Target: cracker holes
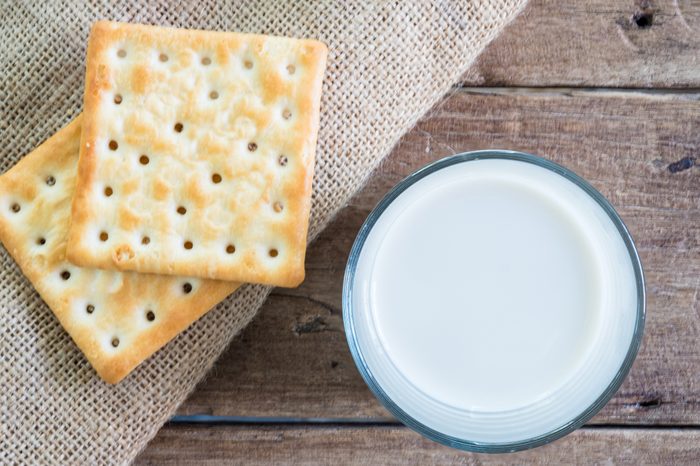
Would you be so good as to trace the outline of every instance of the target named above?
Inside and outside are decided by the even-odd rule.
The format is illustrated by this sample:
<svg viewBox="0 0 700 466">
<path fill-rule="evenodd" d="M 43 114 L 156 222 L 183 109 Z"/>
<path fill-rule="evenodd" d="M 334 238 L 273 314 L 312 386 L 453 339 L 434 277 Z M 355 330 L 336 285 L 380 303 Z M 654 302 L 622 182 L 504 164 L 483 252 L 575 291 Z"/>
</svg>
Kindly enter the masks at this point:
<svg viewBox="0 0 700 466">
<path fill-rule="evenodd" d="M 284 208 L 283 204 L 282 203 L 278 201 L 273 204 L 273 210 L 278 213 L 282 212 Z"/>
<path fill-rule="evenodd" d="M 36 240 L 36 244 L 40 246 L 42 246 L 46 244 L 46 239 L 44 237 L 40 237 Z"/>
<path fill-rule="evenodd" d="M 148 165 L 150 161 L 149 157 L 147 155 L 143 154 L 139 157 L 139 163 L 142 165 Z"/>
<path fill-rule="evenodd" d="M 217 184 L 221 183 L 222 179 L 222 177 L 220 174 L 216 173 L 214 173 L 211 178 L 213 183 L 216 184 Z"/>
<path fill-rule="evenodd" d="M 113 100 L 114 104 L 119 105 L 122 103 L 123 99 L 121 95 L 120 94 L 116 94 Z"/>
<path fill-rule="evenodd" d="M 280 155 L 278 159 L 278 162 L 280 166 L 286 166 L 288 163 L 288 157 L 284 155 Z"/>
<path fill-rule="evenodd" d="M 115 151 L 117 150 L 119 146 L 116 140 L 110 140 L 108 144 L 108 146 L 111 151 Z"/>
<path fill-rule="evenodd" d="M 289 75 L 291 75 L 295 74 L 296 70 L 296 69 L 295 65 L 291 64 L 287 65 L 286 69 Z"/>
<path fill-rule="evenodd" d="M 151 310 L 147 310 L 145 313 L 145 317 L 148 322 L 153 322 L 155 319 L 155 313 Z"/>
<path fill-rule="evenodd" d="M 187 209 L 183 206 L 179 206 L 176 211 L 177 211 L 177 213 L 181 215 L 185 215 L 187 211 Z"/>
<path fill-rule="evenodd" d="M 213 90 L 209 93 L 209 98 L 212 100 L 216 100 L 219 98 L 219 94 L 217 91 Z"/>
<path fill-rule="evenodd" d="M 10 209 L 13 213 L 17 213 L 20 212 L 21 208 L 21 207 L 18 203 L 14 202 L 10 207 Z"/>
<path fill-rule="evenodd" d="M 159 61 L 163 63 L 168 62 L 169 58 L 169 56 L 165 53 L 160 53 L 158 59 L 159 57 Z"/>
<path fill-rule="evenodd" d="M 193 247 L 193 242 L 188 240 L 183 243 L 183 245 L 184 249 L 189 250 L 191 250 Z"/>
<path fill-rule="evenodd" d="M 93 314 L 93 313 L 95 310 L 95 306 L 91 304 L 88 304 L 85 309 L 87 314 Z"/>
<path fill-rule="evenodd" d="M 279 255 L 279 251 L 275 248 L 271 248 L 268 252 L 269 257 L 274 258 L 275 258 Z"/>
<path fill-rule="evenodd" d="M 111 339 L 110 343 L 113 348 L 117 348 L 120 344 L 120 339 L 117 337 L 115 336 Z"/>
<path fill-rule="evenodd" d="M 234 245 L 232 244 L 228 244 L 225 250 L 227 254 L 234 254 L 236 251 L 236 249 Z"/>
<path fill-rule="evenodd" d="M 253 68 L 253 61 L 248 59 L 245 59 L 243 63 L 245 68 L 249 70 Z"/>
<path fill-rule="evenodd" d="M 109 236 L 107 232 L 105 231 L 101 231 L 99 235 L 99 237 L 100 241 L 105 242 L 109 239 Z"/>
<path fill-rule="evenodd" d="M 211 65 L 212 61 L 210 57 L 203 57 L 201 60 L 201 64 L 204 66 L 208 66 Z"/>
<path fill-rule="evenodd" d="M 148 245 L 150 242 L 151 241 L 149 236 L 143 236 L 141 240 L 141 244 L 144 245 Z"/>
<path fill-rule="evenodd" d="M 286 108 L 282 111 L 282 115 L 283 119 L 288 120 L 292 117 L 292 111 Z"/>
<path fill-rule="evenodd" d="M 258 147 L 257 143 L 253 142 L 249 142 L 247 146 L 248 150 L 251 152 L 252 152 L 256 151 Z"/>
<path fill-rule="evenodd" d="M 126 50 L 122 49 L 119 49 L 117 52 L 117 57 L 121 58 L 125 58 L 127 55 L 127 54 Z"/>
<path fill-rule="evenodd" d="M 56 180 L 54 176 L 50 175 L 46 177 L 45 182 L 48 186 L 54 186 L 56 182 Z"/>
<path fill-rule="evenodd" d="M 71 273 L 67 270 L 63 270 L 60 275 L 61 278 L 65 281 L 69 280 L 71 276 Z"/>
<path fill-rule="evenodd" d="M 174 131 L 178 133 L 181 133 L 183 130 L 184 129 L 184 125 L 180 122 L 176 122 L 174 126 Z"/>
<path fill-rule="evenodd" d="M 183 293 L 185 294 L 189 294 L 191 291 L 192 293 L 193 288 L 192 284 L 188 282 L 185 282 L 182 287 Z"/>
<path fill-rule="evenodd" d="M 110 186 L 106 186 L 108 187 L 105 187 L 104 192 L 105 197 L 109 197 L 113 195 L 113 190 Z"/>
</svg>

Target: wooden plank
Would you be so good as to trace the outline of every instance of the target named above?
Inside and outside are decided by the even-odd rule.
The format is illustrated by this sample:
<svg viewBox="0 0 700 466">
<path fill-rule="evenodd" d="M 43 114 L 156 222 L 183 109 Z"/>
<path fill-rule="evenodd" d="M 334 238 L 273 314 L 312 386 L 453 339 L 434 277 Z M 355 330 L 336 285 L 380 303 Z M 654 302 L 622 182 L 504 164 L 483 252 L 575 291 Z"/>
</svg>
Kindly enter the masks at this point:
<svg viewBox="0 0 700 466">
<path fill-rule="evenodd" d="M 464 77 L 464 81 L 470 85 L 563 86 L 666 87 L 700 87 L 700 3 L 692 0 L 592 0 L 585 2 L 574 0 L 531 0 L 525 10 L 489 47 Z"/>
<path fill-rule="evenodd" d="M 434 443 L 403 427 L 391 426 L 370 427 L 278 426 L 212 426 L 208 427 L 166 426 L 136 460 L 137 465 L 160 464 L 198 465 L 239 464 L 253 465 L 286 464 L 320 465 L 337 464 L 403 465 L 454 464 L 482 464 L 486 465 L 507 464 L 534 465 L 549 464 L 694 465 L 700 461 L 700 430 L 612 429 L 581 429 L 551 444 L 528 451 L 499 455 L 476 454 L 463 452 Z"/>
<path fill-rule="evenodd" d="M 532 152 L 566 165 L 593 183 L 619 210 L 637 242 L 645 268 L 648 285 L 648 316 L 643 348 L 627 381 L 606 408 L 593 421 L 597 423 L 700 424 L 700 344 L 700 165 L 690 166 L 694 156 L 700 164 L 700 108 L 696 101 L 664 96 L 583 92 L 509 95 L 460 92 L 449 98 L 404 138 L 366 186 L 309 249 L 307 281 L 298 289 L 275 291 L 251 326 L 247 328 L 216 365 L 211 374 L 180 409 L 179 414 L 205 413 L 214 415 L 343 418 L 384 418 L 389 415 L 375 400 L 358 375 L 346 345 L 341 319 L 341 288 L 345 262 L 356 232 L 372 207 L 400 179 L 426 163 L 455 152 L 488 148 L 506 148 Z"/>
</svg>

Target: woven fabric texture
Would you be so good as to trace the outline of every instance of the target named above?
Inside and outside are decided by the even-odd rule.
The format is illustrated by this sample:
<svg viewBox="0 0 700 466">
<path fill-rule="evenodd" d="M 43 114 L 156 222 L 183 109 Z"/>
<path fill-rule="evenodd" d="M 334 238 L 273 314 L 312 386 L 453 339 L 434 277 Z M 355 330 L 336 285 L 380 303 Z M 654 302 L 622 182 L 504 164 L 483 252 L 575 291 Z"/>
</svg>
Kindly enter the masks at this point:
<svg viewBox="0 0 700 466">
<path fill-rule="evenodd" d="M 3 172 L 80 112 L 82 105 L 85 48 L 90 26 L 97 18 L 190 28 L 250 32 L 321 39 L 329 46 L 328 68 L 325 76 L 309 238 L 313 238 L 358 189 L 403 134 L 451 88 L 483 48 L 524 5 L 526 0 L 359 1 L 329 2 L 311 0 L 226 3 L 204 0 L 176 4 L 164 1 L 51 1 L 44 2 L 1 0 L 0 9 L 0 168 Z M 0 282 L 0 464 L 122 464 L 131 462 L 202 378 L 235 335 L 251 320 L 270 290 L 264 286 L 244 286 L 138 368 L 121 383 L 113 387 L 101 381 L 3 248 Z"/>
</svg>

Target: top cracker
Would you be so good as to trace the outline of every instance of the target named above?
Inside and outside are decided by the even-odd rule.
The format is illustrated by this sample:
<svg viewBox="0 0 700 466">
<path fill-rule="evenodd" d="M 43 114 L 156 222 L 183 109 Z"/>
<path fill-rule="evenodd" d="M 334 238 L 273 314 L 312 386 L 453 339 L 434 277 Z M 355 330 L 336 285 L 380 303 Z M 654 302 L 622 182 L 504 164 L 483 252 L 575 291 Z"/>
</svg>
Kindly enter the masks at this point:
<svg viewBox="0 0 700 466">
<path fill-rule="evenodd" d="M 294 287 L 303 280 L 306 243 L 322 81 L 327 52 L 325 45 L 316 41 L 222 32 L 205 32 L 98 21 L 93 27 L 88 46 L 83 125 L 76 192 L 73 201 L 67 256 L 76 265 L 154 273 L 184 275 Z"/>
</svg>

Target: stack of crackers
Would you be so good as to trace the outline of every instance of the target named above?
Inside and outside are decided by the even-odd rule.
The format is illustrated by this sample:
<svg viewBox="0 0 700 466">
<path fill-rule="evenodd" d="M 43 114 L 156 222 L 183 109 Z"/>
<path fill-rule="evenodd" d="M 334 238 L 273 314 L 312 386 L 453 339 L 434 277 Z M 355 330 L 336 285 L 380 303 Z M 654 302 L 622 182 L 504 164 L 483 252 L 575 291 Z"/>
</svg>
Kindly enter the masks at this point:
<svg viewBox="0 0 700 466">
<path fill-rule="evenodd" d="M 322 82 L 327 53 L 325 45 L 316 41 L 233 33 L 184 30 L 98 21 L 92 30 L 88 44 L 84 112 L 0 177 L 0 240 L 103 380 L 114 384 L 244 282 L 292 287 L 302 282 Z"/>
</svg>

